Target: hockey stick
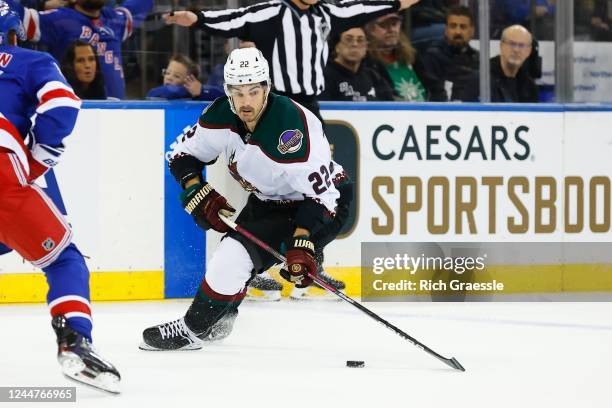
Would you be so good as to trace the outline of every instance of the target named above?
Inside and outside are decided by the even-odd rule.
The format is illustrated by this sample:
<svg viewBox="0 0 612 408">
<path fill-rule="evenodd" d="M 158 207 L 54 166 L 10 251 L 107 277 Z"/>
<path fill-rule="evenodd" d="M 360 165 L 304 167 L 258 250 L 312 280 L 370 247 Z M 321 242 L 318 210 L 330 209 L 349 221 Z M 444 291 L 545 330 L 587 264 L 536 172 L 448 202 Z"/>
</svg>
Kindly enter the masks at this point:
<svg viewBox="0 0 612 408">
<path fill-rule="evenodd" d="M 464 367 L 453 357 L 449 359 L 444 357 L 417 340 L 400 329 L 379 316 L 358 302 L 327 283 L 315 274 L 308 274 L 308 276 L 321 287 L 337 296 L 343 300 L 349 303 L 375 320 L 380 323 L 417 347 L 428 353 L 453 368 L 461 371 L 465 371 Z M 280 261 L 286 263 L 286 257 L 238 225 L 232 220 L 222 214 L 219 214 L 220 218 L 231 228 L 250 240 L 263 249 L 271 254 Z"/>
</svg>

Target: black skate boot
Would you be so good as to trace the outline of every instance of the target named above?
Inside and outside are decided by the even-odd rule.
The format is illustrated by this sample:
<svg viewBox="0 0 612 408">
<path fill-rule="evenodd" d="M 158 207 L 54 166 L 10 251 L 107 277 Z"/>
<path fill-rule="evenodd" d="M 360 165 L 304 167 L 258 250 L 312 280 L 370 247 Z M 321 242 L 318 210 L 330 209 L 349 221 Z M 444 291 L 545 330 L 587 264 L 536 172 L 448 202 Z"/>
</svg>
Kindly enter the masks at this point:
<svg viewBox="0 0 612 408">
<path fill-rule="evenodd" d="M 209 333 L 199 337 L 208 342 L 212 342 L 219 341 L 224 339 L 230 335 L 233 329 L 234 324 L 238 316 L 238 309 L 233 309 L 229 311 L 214 324 L 211 329 Z"/>
<path fill-rule="evenodd" d="M 333 278 L 333 277 L 326 273 L 322 266 L 320 264 L 319 266 L 317 274 L 317 275 L 328 284 L 338 290 L 344 290 L 346 286 L 344 282 Z"/>
<path fill-rule="evenodd" d="M 97 354 L 89 341 L 82 335 L 72 329 L 63 315 L 57 315 L 52 320 L 52 326 L 57 336 L 58 350 L 57 358 L 62 368 L 62 372 L 68 378 L 104 391 L 115 394 L 120 393 L 120 375 L 114 366 Z"/>
<path fill-rule="evenodd" d="M 187 326 L 183 317 L 182 318 L 145 329 L 143 333 L 143 343 L 138 347 L 143 350 L 154 351 L 189 350 L 197 350 L 202 348 L 203 344 L 202 340 L 191 330 Z"/>
<path fill-rule="evenodd" d="M 200 350 L 203 346 L 203 342 L 212 342 L 219 341 L 229 336 L 233 329 L 234 323 L 238 315 L 238 309 L 232 309 L 217 321 L 209 330 L 204 333 L 197 335 L 187 327 L 183 318 L 146 329 L 143 333 L 143 342 L 139 347 L 140 349 L 150 351 L 183 350 Z"/>
<path fill-rule="evenodd" d="M 281 291 L 283 286 L 269 275 L 266 271 L 263 274 L 255 275 L 248 285 L 247 290 L 247 299 L 257 301 L 279 301 L 281 298 Z"/>
<path fill-rule="evenodd" d="M 317 248 L 315 255 L 315 259 L 318 265 L 317 275 L 329 285 L 333 287 L 338 290 L 344 290 L 346 286 L 344 282 L 339 280 L 335 279 L 325 272 L 323 267 L 324 261 L 324 253 L 322 248 Z"/>
<path fill-rule="evenodd" d="M 196 350 L 202 348 L 204 340 L 209 341 L 219 340 L 228 336 L 233 328 L 233 324 L 238 314 L 237 309 L 245 295 L 245 291 L 230 296 L 215 294 L 204 279 L 185 316 L 177 320 L 145 329 L 143 333 L 143 342 L 139 348 L 143 350 Z M 217 298 L 216 300 L 207 294 L 213 293 Z"/>
</svg>

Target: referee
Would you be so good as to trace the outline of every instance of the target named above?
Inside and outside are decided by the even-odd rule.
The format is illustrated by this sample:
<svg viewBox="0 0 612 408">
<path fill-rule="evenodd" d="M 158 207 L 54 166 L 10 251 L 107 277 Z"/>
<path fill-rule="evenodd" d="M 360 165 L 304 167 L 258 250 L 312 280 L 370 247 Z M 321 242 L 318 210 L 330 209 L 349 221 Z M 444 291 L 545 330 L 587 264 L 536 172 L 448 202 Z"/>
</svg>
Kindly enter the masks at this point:
<svg viewBox="0 0 612 408">
<path fill-rule="evenodd" d="M 276 93 L 290 97 L 313 112 L 321 119 L 317 97 L 324 90 L 325 84 L 323 71 L 327 63 L 329 52 L 327 40 L 331 33 L 341 33 L 351 28 L 362 26 L 374 19 L 387 14 L 408 8 L 420 0 L 347 0 L 333 4 L 316 0 L 272 0 L 242 8 L 217 11 L 178 11 L 165 16 L 166 23 L 190 27 L 198 27 L 213 35 L 217 35 L 228 38 L 237 37 L 244 40 L 253 41 L 270 63 L 272 80 Z"/>
</svg>

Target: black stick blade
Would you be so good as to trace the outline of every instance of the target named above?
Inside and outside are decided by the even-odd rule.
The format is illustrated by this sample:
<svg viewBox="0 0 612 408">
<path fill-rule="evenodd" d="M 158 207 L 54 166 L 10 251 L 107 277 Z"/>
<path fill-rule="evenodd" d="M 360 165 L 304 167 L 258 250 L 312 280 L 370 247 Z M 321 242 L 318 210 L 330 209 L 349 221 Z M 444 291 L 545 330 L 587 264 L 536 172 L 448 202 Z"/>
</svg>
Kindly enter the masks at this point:
<svg viewBox="0 0 612 408">
<path fill-rule="evenodd" d="M 455 369 L 465 372 L 465 368 L 453 357 L 453 358 L 444 360 L 446 364 Z"/>
</svg>

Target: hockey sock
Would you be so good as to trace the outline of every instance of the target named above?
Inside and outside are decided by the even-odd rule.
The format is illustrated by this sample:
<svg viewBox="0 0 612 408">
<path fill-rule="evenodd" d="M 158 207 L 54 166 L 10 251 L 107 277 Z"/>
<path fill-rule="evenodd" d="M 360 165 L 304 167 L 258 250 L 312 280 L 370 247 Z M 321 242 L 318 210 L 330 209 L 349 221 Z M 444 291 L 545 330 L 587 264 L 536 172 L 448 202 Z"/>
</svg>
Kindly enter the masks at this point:
<svg viewBox="0 0 612 408">
<path fill-rule="evenodd" d="M 246 293 L 246 288 L 234 295 L 224 295 L 216 292 L 207 284 L 205 277 L 190 307 L 185 316 L 185 322 L 189 328 L 198 335 L 204 334 L 223 316 L 231 310 L 236 310 L 244 298 Z"/>
<path fill-rule="evenodd" d="M 70 327 L 91 341 L 92 322 L 91 317 L 90 303 L 89 272 L 82 255 L 75 245 L 71 243 L 59 256 L 53 263 L 43 269 L 49 286 L 47 301 L 52 317 L 59 315 L 64 315 Z"/>
</svg>

